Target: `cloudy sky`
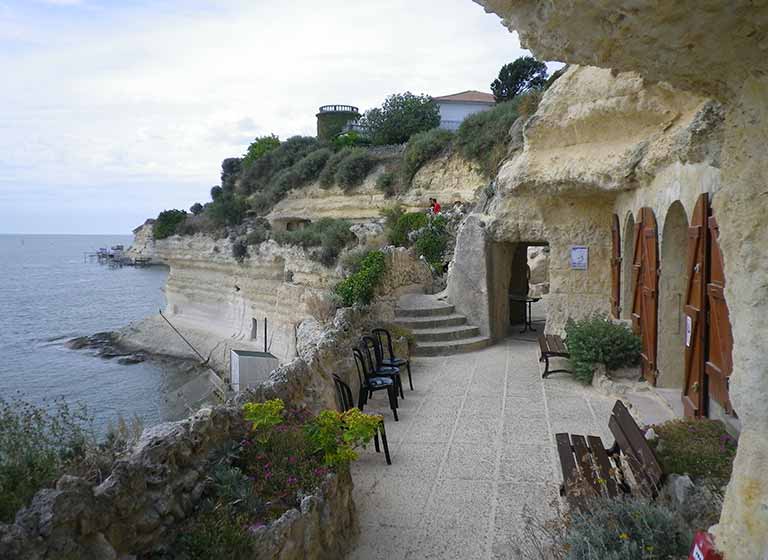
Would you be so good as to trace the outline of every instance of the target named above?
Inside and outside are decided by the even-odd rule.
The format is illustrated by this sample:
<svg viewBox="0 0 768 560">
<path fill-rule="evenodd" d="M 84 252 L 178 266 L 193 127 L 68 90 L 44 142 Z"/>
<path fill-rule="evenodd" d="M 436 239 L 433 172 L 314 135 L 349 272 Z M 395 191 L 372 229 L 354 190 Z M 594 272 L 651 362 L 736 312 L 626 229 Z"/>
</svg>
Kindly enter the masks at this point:
<svg viewBox="0 0 768 560">
<path fill-rule="evenodd" d="M 113 0 L 0 0 L 0 228 L 0 233 L 126 233 L 147 218 L 168 207 L 188 208 L 196 200 L 204 201 L 212 185 L 218 184 L 221 159 L 242 154 L 254 136 L 275 132 L 283 139 L 295 134 L 315 134 L 315 113 L 320 104 L 349 103 L 365 109 L 380 104 L 388 93 L 407 91 L 440 95 L 471 89 L 487 90 L 501 65 L 523 55 L 516 37 L 471 0 Z"/>
</svg>

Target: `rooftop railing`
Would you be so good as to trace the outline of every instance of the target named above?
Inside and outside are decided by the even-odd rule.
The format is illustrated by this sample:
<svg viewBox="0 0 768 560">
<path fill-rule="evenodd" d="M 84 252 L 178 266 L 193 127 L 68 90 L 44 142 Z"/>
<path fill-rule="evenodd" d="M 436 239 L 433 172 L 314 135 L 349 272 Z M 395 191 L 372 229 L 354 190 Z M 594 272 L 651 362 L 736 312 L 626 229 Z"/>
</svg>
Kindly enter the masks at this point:
<svg viewBox="0 0 768 560">
<path fill-rule="evenodd" d="M 359 109 L 357 107 L 349 105 L 326 105 L 320 107 L 319 110 L 320 113 L 335 112 L 348 112 L 359 113 Z"/>
</svg>

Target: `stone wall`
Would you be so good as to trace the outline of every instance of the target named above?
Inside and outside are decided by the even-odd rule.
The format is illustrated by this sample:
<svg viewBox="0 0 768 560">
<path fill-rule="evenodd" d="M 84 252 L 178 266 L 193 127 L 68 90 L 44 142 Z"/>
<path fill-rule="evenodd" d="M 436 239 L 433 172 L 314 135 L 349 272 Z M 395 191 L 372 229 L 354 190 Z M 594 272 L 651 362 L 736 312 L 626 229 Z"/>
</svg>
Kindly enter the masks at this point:
<svg viewBox="0 0 768 560">
<path fill-rule="evenodd" d="M 103 483 L 94 486 L 82 479 L 66 476 L 58 481 L 55 488 L 39 491 L 29 507 L 19 511 L 14 525 L 0 525 L 0 559 L 25 560 L 72 558 L 113 559 L 144 552 L 172 541 L 176 527 L 193 512 L 205 490 L 210 461 L 227 443 L 241 439 L 248 429 L 240 413 L 243 402 L 280 398 L 285 402 L 306 406 L 315 413 L 336 406 L 332 373 L 348 381 L 357 395 L 357 376 L 351 356 L 351 347 L 362 333 L 380 323 L 365 310 L 340 309 L 331 324 L 323 326 L 313 320 L 304 321 L 298 328 L 300 357 L 276 369 L 265 382 L 224 405 L 203 409 L 185 420 L 162 424 L 146 430 L 130 453 L 115 464 L 112 473 Z M 322 494 L 303 498 L 299 509 L 289 511 L 279 520 L 256 533 L 258 558 L 331 559 L 342 558 L 358 529 L 351 495 L 352 481 L 347 471 L 326 480 Z M 401 342 L 398 352 L 407 357 L 407 347 Z"/>
</svg>

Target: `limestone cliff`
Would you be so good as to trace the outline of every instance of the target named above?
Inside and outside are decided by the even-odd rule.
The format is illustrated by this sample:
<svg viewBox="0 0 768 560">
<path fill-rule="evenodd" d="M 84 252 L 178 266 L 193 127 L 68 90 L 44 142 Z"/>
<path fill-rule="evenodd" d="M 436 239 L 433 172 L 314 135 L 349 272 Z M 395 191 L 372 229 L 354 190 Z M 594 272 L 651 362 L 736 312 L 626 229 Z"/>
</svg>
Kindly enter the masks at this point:
<svg viewBox="0 0 768 560">
<path fill-rule="evenodd" d="M 376 179 L 385 171 L 382 165 L 368 176 L 362 185 L 346 193 L 338 185 L 324 190 L 317 181 L 304 188 L 289 192 L 287 196 L 275 206 L 267 217 L 270 221 L 294 219 L 316 220 L 323 217 L 344 218 L 356 221 L 365 221 L 379 218 L 382 209 L 399 201 L 408 211 L 422 210 L 428 207 L 428 198 L 433 197 L 444 203 L 459 201 L 470 203 L 476 202 L 478 190 L 485 186 L 488 181 L 473 164 L 466 161 L 457 154 L 446 154 L 427 163 L 415 174 L 410 190 L 395 198 L 387 198 L 376 186 Z"/>
<path fill-rule="evenodd" d="M 703 169 L 691 179 L 701 181 L 701 191 L 710 190 L 713 181 L 723 186 L 712 204 L 721 231 L 719 241 L 726 275 L 725 297 L 728 303 L 734 343 L 730 395 L 742 423 L 739 447 L 716 541 L 730 560 L 749 560 L 768 557 L 768 471 L 763 467 L 768 461 L 768 412 L 768 367 L 765 360 L 768 348 L 768 283 L 764 281 L 768 267 L 768 229 L 764 225 L 768 208 L 768 154 L 765 149 L 768 130 L 768 6 L 765 2 L 702 0 L 686 0 L 678 2 L 555 0 L 543 3 L 536 0 L 476 0 L 502 17 L 506 26 L 520 33 L 521 43 L 539 57 L 636 73 L 653 82 L 667 82 L 696 96 L 713 96 L 723 103 L 725 115 L 719 173 L 715 179 Z M 669 169 L 658 177 L 675 189 L 688 181 L 684 170 Z"/>
</svg>

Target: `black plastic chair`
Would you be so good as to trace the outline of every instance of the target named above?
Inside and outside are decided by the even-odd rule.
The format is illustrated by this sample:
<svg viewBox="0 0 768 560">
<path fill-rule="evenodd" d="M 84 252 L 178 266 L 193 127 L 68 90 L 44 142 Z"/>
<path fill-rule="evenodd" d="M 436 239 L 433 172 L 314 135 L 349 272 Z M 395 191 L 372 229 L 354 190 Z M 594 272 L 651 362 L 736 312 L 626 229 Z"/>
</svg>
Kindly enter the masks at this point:
<svg viewBox="0 0 768 560">
<path fill-rule="evenodd" d="M 380 346 L 376 338 L 371 336 L 366 335 L 361 338 L 361 346 L 367 361 L 368 368 L 372 375 L 380 377 L 387 377 L 392 378 L 395 383 L 395 390 L 399 393 L 401 398 L 405 398 L 402 385 L 400 370 L 398 367 L 384 365 L 381 361 L 383 357 Z"/>
<path fill-rule="evenodd" d="M 397 413 L 397 399 L 394 379 L 386 377 L 379 377 L 370 375 L 363 353 L 357 348 L 353 348 L 353 354 L 357 370 L 360 383 L 360 387 L 358 399 L 358 407 L 362 412 L 369 396 L 374 392 L 381 390 L 387 390 L 390 404 L 395 421 L 399 421 Z"/>
<path fill-rule="evenodd" d="M 385 366 L 389 366 L 401 368 L 405 365 L 408 372 L 410 390 L 414 390 L 412 382 L 412 377 L 409 359 L 396 357 L 393 350 L 392 338 L 388 330 L 381 328 L 375 328 L 372 332 L 376 338 L 379 344 L 380 351 L 382 355 L 381 363 Z M 388 352 L 388 358 L 384 357 L 384 341 L 386 341 L 386 348 Z"/>
<path fill-rule="evenodd" d="M 341 411 L 345 412 L 355 407 L 354 405 L 351 388 L 335 374 L 333 376 Z M 381 435 L 381 439 L 387 464 L 392 465 L 391 461 L 383 417 L 377 431 L 374 435 L 374 440 L 375 450 L 377 453 L 381 452 L 379 442 L 379 434 Z"/>
</svg>

